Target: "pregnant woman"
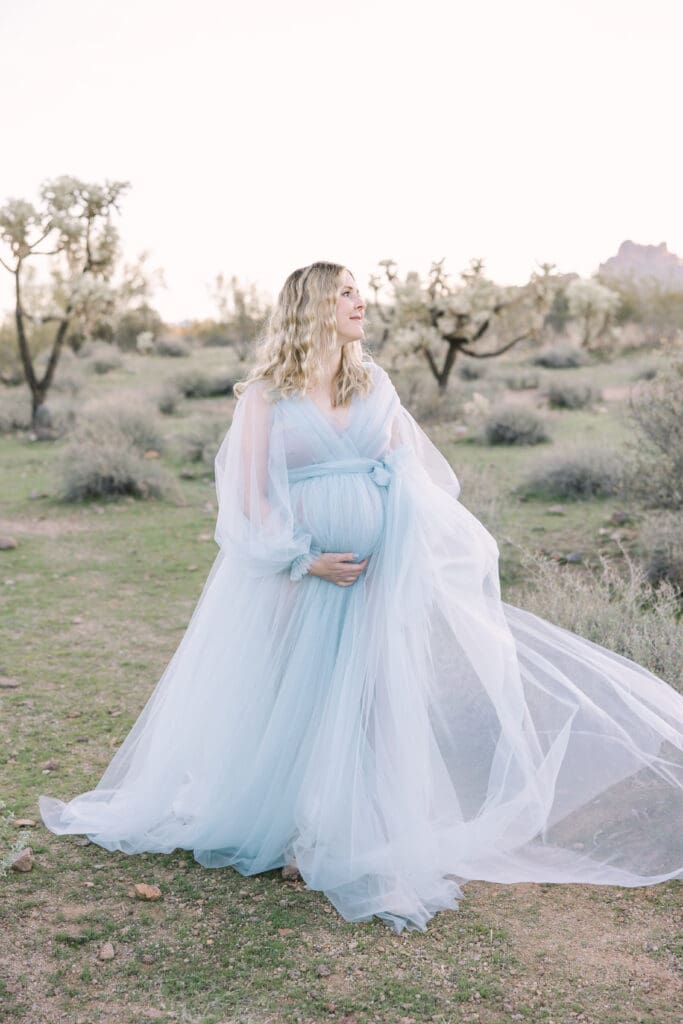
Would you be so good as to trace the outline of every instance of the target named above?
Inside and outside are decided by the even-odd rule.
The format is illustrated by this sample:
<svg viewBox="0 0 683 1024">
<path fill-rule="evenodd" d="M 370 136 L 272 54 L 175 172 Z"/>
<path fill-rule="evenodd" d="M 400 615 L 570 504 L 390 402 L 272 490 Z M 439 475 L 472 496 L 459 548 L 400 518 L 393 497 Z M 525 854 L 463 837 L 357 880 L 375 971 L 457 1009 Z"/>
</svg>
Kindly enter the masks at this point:
<svg viewBox="0 0 683 1024">
<path fill-rule="evenodd" d="M 185 634 L 136 722 L 94 789 L 66 802 L 41 795 L 40 812 L 55 833 L 82 833 L 107 850 L 135 853 L 190 848 L 201 865 L 253 874 L 295 863 L 308 888 L 322 890 L 347 921 L 380 918 L 396 931 L 421 929 L 438 909 L 455 907 L 467 879 L 645 885 L 683 876 L 683 696 L 639 665 L 501 600 L 495 540 L 458 500 L 459 485 L 453 471 L 401 403 L 387 373 L 362 352 L 364 305 L 350 271 L 334 263 L 316 263 L 292 273 L 282 288 L 252 373 L 237 387 L 233 421 L 216 457 L 218 553 Z"/>
</svg>

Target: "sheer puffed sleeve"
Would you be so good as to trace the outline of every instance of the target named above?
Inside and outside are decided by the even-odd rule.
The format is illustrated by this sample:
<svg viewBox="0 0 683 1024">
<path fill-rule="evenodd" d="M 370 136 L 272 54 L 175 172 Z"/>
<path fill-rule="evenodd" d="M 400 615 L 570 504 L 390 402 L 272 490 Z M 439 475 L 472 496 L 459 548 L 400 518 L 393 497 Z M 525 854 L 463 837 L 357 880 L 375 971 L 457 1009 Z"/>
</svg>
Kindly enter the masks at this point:
<svg viewBox="0 0 683 1024">
<path fill-rule="evenodd" d="M 300 579 L 320 552 L 312 543 L 311 535 L 298 528 L 295 523 L 290 502 L 287 468 L 282 432 L 277 425 L 276 403 L 269 401 L 265 381 L 255 381 L 249 384 L 236 403 L 232 423 L 215 458 L 215 479 L 218 507 L 215 540 L 222 550 L 241 565 L 243 571 L 251 576 L 265 576 L 287 571 L 293 580 Z"/>
<path fill-rule="evenodd" d="M 379 372 L 384 380 L 384 385 L 394 392 L 395 398 L 392 406 L 390 452 L 406 446 L 415 455 L 417 463 L 428 476 L 430 481 L 455 499 L 458 499 L 460 492 L 460 484 L 453 470 L 447 460 L 429 438 L 406 408 L 402 405 L 388 374 L 382 368 Z"/>
</svg>

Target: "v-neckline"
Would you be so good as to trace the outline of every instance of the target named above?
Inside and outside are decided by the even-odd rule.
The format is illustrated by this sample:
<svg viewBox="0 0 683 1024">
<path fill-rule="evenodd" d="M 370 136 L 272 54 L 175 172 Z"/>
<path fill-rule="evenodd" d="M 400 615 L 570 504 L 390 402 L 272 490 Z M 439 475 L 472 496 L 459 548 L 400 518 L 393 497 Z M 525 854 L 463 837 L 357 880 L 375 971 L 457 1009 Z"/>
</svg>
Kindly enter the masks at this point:
<svg viewBox="0 0 683 1024">
<path fill-rule="evenodd" d="M 346 434 L 350 428 L 353 410 L 356 397 L 356 393 L 354 393 L 349 404 L 345 424 L 338 426 L 309 395 L 302 395 L 303 400 L 313 407 L 319 417 L 333 430 L 336 435 L 340 437 Z"/>
</svg>

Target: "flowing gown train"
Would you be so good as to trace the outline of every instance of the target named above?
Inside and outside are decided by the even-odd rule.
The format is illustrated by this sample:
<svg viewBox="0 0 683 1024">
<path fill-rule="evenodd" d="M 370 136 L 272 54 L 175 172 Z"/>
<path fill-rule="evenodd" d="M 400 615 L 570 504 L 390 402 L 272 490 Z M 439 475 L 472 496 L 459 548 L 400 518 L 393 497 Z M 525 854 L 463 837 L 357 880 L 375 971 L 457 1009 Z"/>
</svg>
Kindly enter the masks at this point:
<svg viewBox="0 0 683 1024">
<path fill-rule="evenodd" d="M 467 879 L 645 885 L 683 876 L 683 698 L 671 686 L 633 662 L 500 599 L 497 543 L 459 501 L 459 483 L 447 462 L 403 406 L 386 372 L 369 359 L 374 385 L 368 396 L 354 396 L 345 425 L 334 423 L 305 395 L 268 402 L 264 382 L 252 382 L 236 404 L 233 421 L 216 457 L 218 553 L 183 638 L 136 721 L 94 789 L 68 801 L 40 795 L 40 814 L 53 833 L 82 833 L 107 850 L 127 852 L 193 850 L 196 861 L 210 869 L 231 865 L 246 876 L 295 861 L 308 888 L 322 891 L 347 921 L 365 921 L 376 915 L 396 931 L 422 929 L 437 910 L 456 907 Z M 353 552 L 370 562 L 353 586 L 340 587 L 305 571 L 319 551 Z"/>
</svg>

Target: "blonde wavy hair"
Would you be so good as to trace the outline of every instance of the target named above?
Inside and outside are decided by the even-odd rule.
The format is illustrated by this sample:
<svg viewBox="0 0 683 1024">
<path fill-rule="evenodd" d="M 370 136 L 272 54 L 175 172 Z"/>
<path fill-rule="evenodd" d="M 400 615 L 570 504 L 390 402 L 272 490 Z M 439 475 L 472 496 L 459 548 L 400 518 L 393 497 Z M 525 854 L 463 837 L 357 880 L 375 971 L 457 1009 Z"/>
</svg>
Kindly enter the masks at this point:
<svg viewBox="0 0 683 1024">
<path fill-rule="evenodd" d="M 346 267 L 332 262 L 315 262 L 291 273 L 284 283 L 257 347 L 255 364 L 245 379 L 234 384 L 233 392 L 238 398 L 251 381 L 263 379 L 270 383 L 270 392 L 276 392 L 278 397 L 288 397 L 305 390 L 317 381 L 325 360 L 337 347 L 337 330 L 336 311 L 340 278 Z M 365 354 L 361 340 L 342 345 L 340 368 L 333 380 L 333 406 L 346 406 L 355 393 L 366 394 L 371 390 L 372 379 L 369 367 L 363 361 Z"/>
</svg>

